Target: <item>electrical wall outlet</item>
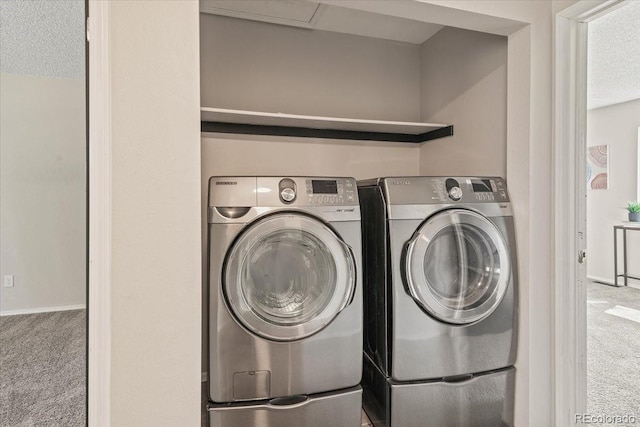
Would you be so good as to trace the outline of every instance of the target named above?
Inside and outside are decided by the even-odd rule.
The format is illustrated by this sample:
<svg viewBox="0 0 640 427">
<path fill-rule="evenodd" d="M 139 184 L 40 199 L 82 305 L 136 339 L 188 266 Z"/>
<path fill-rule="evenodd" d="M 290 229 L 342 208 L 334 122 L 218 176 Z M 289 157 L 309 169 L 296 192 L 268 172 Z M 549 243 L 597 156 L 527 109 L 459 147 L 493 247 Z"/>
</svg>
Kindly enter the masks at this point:
<svg viewBox="0 0 640 427">
<path fill-rule="evenodd" d="M 4 287 L 14 287 L 14 276 L 12 275 L 5 275 L 4 277 L 4 281 L 3 283 Z"/>
</svg>

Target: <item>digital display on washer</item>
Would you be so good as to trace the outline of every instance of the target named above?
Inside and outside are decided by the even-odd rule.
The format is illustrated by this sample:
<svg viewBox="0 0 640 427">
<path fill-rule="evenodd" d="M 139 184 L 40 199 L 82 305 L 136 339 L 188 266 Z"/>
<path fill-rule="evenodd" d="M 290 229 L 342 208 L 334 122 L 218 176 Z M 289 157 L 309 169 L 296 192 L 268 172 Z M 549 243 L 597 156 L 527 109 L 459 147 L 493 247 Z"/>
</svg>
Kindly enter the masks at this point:
<svg viewBox="0 0 640 427">
<path fill-rule="evenodd" d="M 333 180 L 312 180 L 312 190 L 314 194 L 338 194 L 337 185 L 337 181 Z"/>
<path fill-rule="evenodd" d="M 485 180 L 471 180 L 472 187 L 474 192 L 493 192 L 491 182 L 491 181 L 487 179 Z"/>
</svg>

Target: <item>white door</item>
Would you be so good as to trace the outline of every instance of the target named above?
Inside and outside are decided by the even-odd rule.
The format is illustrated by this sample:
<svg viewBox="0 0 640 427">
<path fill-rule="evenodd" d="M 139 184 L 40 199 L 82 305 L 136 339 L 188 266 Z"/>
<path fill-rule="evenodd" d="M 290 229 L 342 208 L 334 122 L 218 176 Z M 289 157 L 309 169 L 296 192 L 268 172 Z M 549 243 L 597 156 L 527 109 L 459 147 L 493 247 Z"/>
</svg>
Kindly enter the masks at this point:
<svg viewBox="0 0 640 427">
<path fill-rule="evenodd" d="M 473 211 L 462 209 L 453 209 L 441 212 L 428 219 L 417 231 L 408 243 L 405 258 L 405 270 L 409 293 L 418 304 L 433 317 L 444 322 L 455 324 L 469 324 L 489 316 L 500 303 L 507 290 L 511 273 L 511 262 L 506 242 L 502 234 L 494 224 L 485 217 Z"/>
<path fill-rule="evenodd" d="M 280 213 L 263 218 L 250 225 L 234 243 L 228 255 L 225 267 L 223 288 L 230 308 L 237 320 L 250 331 L 264 338 L 280 341 L 298 340 L 314 334 L 329 324 L 352 299 L 355 287 L 355 261 L 349 246 L 330 228 L 322 222 L 307 215 L 296 213 Z"/>
<path fill-rule="evenodd" d="M 555 24 L 555 87 L 554 152 L 555 172 L 554 229 L 555 239 L 554 256 L 555 270 L 554 357 L 555 425 L 573 425 L 576 421 L 576 414 L 586 413 L 586 336 L 586 133 L 587 97 L 587 44 L 588 22 L 620 6 L 624 2 L 578 2 L 557 13 Z"/>
</svg>

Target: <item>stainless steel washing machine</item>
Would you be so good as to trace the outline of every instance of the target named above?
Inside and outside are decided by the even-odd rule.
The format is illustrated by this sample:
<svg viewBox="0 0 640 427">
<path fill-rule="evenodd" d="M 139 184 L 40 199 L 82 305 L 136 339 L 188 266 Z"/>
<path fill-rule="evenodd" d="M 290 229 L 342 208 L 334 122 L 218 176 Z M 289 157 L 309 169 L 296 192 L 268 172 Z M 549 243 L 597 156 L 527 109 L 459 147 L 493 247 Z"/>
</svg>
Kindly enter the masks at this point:
<svg viewBox="0 0 640 427">
<path fill-rule="evenodd" d="M 208 234 L 209 328 L 209 425 L 227 427 L 290 426 L 319 427 L 360 425 L 361 410 L 362 336 L 361 227 L 356 181 L 351 178 L 280 177 L 212 177 L 209 182 Z"/>
<path fill-rule="evenodd" d="M 365 300 L 365 362 L 363 384 L 365 388 L 365 408 L 377 424 L 398 427 L 429 427 L 510 426 L 513 422 L 514 367 L 517 339 L 517 282 L 516 253 L 513 216 L 505 182 L 499 177 L 392 177 L 358 182 L 362 214 Z"/>
</svg>

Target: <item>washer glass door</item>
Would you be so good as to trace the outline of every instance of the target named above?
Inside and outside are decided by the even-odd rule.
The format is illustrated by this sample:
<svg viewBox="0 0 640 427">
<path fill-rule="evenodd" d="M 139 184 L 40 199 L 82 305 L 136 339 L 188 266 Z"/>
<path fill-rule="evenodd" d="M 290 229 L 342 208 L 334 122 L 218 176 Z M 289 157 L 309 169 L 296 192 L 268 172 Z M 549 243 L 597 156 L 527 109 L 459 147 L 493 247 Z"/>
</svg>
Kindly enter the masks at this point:
<svg viewBox="0 0 640 427">
<path fill-rule="evenodd" d="M 265 217 L 250 225 L 236 241 L 228 255 L 224 277 L 224 290 L 230 307 L 239 322 L 254 333 L 268 339 L 284 341 L 297 340 L 314 334 L 329 324 L 352 299 L 355 286 L 355 263 L 351 250 L 333 230 L 320 221 L 306 215 L 297 213 L 282 213 Z"/>
<path fill-rule="evenodd" d="M 478 321 L 490 315 L 500 303 L 507 290 L 511 273 L 511 263 L 504 237 L 494 224 L 485 217 L 473 211 L 462 209 L 453 209 L 438 213 L 422 224 L 408 243 L 405 258 L 405 270 L 409 293 L 419 305 L 431 315 L 442 321 L 455 324 L 466 324 Z"/>
</svg>

